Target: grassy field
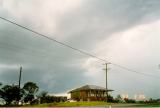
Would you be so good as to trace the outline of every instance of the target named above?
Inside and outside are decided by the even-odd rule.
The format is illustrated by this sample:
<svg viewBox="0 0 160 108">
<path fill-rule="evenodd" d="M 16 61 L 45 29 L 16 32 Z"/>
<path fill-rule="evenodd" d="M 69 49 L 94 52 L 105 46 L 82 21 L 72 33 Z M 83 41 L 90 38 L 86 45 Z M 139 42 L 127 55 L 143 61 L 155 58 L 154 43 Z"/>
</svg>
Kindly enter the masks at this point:
<svg viewBox="0 0 160 108">
<path fill-rule="evenodd" d="M 32 106 L 41 107 L 71 107 L 84 106 L 101 106 L 112 105 L 113 103 L 99 102 L 62 102 L 58 103 L 47 103 L 49 104 L 45 103 L 45 104 L 34 105 Z"/>
<path fill-rule="evenodd" d="M 120 108 L 125 107 L 134 107 L 149 108 L 156 108 L 154 107 L 158 108 L 158 107 L 160 108 L 160 104 L 121 104 L 113 103 L 99 102 L 63 102 L 59 103 L 50 103 L 46 104 L 48 103 L 44 104 L 35 105 L 29 106 L 31 105 L 27 106 L 24 107 L 81 107 L 85 106 L 84 107 L 88 106 L 89 108 L 89 106 L 92 107 L 92 106 L 97 107 L 95 106 L 100 107 L 110 106 L 117 107 L 122 107 Z"/>
</svg>

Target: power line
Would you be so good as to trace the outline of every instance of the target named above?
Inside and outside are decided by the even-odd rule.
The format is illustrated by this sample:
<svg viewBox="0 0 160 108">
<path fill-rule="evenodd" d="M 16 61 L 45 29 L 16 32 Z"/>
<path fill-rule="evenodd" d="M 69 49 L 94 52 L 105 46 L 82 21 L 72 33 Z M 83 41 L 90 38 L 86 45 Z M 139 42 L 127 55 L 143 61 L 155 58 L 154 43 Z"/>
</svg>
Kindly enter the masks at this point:
<svg viewBox="0 0 160 108">
<path fill-rule="evenodd" d="M 144 73 L 133 70 L 120 65 L 119 64 L 111 63 L 113 65 L 128 71 L 129 72 L 140 74 L 145 76 L 157 78 L 160 78 L 160 77 L 149 74 Z"/>
<path fill-rule="evenodd" d="M 14 22 L 2 17 L 0 17 L 0 19 L 2 19 L 15 25 L 27 30 L 38 35 L 39 36 L 46 38 L 60 44 L 67 47 L 77 51 L 81 53 L 92 57 L 100 60 L 105 62 L 109 62 L 107 60 L 103 59 L 91 54 L 81 50 L 77 48 L 71 46 L 62 42 L 58 41 L 57 40 L 47 36 L 38 32 L 28 28 L 19 24 Z"/>
<path fill-rule="evenodd" d="M 38 32 L 29 28 L 19 24 L 13 21 L 7 19 L 0 16 L 0 20 L 1 19 L 7 22 L 12 23 L 12 24 L 24 29 L 29 31 L 35 34 L 37 34 L 37 36 L 42 36 L 40 37 L 46 38 L 57 43 L 61 45 L 69 48 L 74 50 L 78 52 L 89 56 L 97 59 L 106 63 L 111 63 L 113 65 L 128 71 L 131 72 L 132 72 L 146 76 L 150 77 L 159 78 L 160 78 L 160 77 L 155 76 L 148 74 L 136 71 L 120 65 L 112 62 L 110 62 L 104 59 L 98 57 L 89 53 L 74 47 L 72 47 L 72 46 L 65 43 L 59 41 L 50 37 L 48 37 L 48 36 Z"/>
</svg>

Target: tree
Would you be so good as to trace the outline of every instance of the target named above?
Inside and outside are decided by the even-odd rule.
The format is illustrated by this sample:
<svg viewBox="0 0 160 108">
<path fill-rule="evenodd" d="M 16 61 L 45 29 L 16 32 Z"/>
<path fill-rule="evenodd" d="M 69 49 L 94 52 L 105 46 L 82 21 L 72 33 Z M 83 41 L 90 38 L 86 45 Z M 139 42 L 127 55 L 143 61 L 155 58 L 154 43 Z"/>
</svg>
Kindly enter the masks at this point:
<svg viewBox="0 0 160 108">
<path fill-rule="evenodd" d="M 48 92 L 44 91 L 42 91 L 38 96 L 38 100 L 39 98 L 41 105 L 43 103 L 47 103 L 60 102 L 65 102 L 67 100 L 67 96 L 66 98 L 64 97 L 60 97 L 52 96 L 48 95 Z"/>
<path fill-rule="evenodd" d="M 5 85 L 5 86 L 1 88 L 0 93 L 0 97 L 5 100 L 7 106 L 8 105 L 9 105 L 13 102 L 17 103 L 20 98 L 22 97 L 22 93 L 20 93 L 21 91 L 17 85 Z"/>
<path fill-rule="evenodd" d="M 119 95 L 117 95 L 116 99 L 115 97 L 115 102 L 121 102 L 119 103 L 123 102 L 123 100 L 121 96 Z"/>
<path fill-rule="evenodd" d="M 125 102 L 128 103 L 134 103 L 137 102 L 133 99 L 124 98 Z"/>
<path fill-rule="evenodd" d="M 39 88 L 36 83 L 32 82 L 27 82 L 26 84 L 25 82 L 23 89 L 27 91 L 27 92 L 31 94 L 35 94 L 39 89 Z"/>
<path fill-rule="evenodd" d="M 32 82 L 28 82 L 26 83 L 25 83 L 23 88 L 25 92 L 25 94 L 24 101 L 27 102 L 32 102 L 34 100 L 35 94 L 36 93 L 38 92 L 39 88 L 36 83 Z"/>
<path fill-rule="evenodd" d="M 48 93 L 47 91 L 43 91 L 39 93 L 41 94 L 38 95 L 39 98 L 44 97 L 45 97 L 49 94 Z"/>
<path fill-rule="evenodd" d="M 43 103 L 47 103 L 48 96 L 49 98 L 48 92 L 44 91 L 42 91 L 38 96 L 39 99 L 41 104 Z"/>
<path fill-rule="evenodd" d="M 108 95 L 107 100 L 108 98 L 108 102 L 113 102 L 114 100 L 112 96 L 110 95 Z"/>
<path fill-rule="evenodd" d="M 25 104 L 26 103 L 29 102 L 32 102 L 34 99 L 34 95 L 32 94 L 27 94 L 24 99 Z"/>
</svg>

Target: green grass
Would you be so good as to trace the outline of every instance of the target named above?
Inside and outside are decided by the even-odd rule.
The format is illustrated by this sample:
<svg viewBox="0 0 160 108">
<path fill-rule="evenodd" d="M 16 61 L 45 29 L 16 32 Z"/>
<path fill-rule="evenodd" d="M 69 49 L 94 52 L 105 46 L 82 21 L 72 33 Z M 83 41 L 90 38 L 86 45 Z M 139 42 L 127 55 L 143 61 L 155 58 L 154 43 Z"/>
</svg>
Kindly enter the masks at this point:
<svg viewBox="0 0 160 108">
<path fill-rule="evenodd" d="M 37 107 L 71 107 L 84 106 L 101 106 L 112 105 L 113 103 L 99 102 L 62 102 L 58 103 L 50 103 L 46 104 L 48 103 L 36 105 L 32 105 L 34 108 L 34 106 Z"/>
<path fill-rule="evenodd" d="M 138 104 L 132 105 L 135 107 L 148 108 L 156 108 L 154 107 L 159 108 L 160 108 L 160 103 L 152 103 L 148 104 Z"/>
<path fill-rule="evenodd" d="M 125 104 L 118 103 L 120 104 L 116 103 L 112 103 L 100 102 L 62 102 L 58 103 L 49 103 L 34 105 L 28 105 L 23 107 L 78 107 L 82 106 L 80 107 L 85 106 L 83 107 L 87 106 L 91 106 L 89 107 L 94 106 L 110 106 L 108 105 L 114 106 L 118 106 L 123 108 L 124 107 L 133 107 L 148 108 L 158 108 L 158 107 L 160 108 L 160 104 L 127 104 L 123 103 Z"/>
</svg>

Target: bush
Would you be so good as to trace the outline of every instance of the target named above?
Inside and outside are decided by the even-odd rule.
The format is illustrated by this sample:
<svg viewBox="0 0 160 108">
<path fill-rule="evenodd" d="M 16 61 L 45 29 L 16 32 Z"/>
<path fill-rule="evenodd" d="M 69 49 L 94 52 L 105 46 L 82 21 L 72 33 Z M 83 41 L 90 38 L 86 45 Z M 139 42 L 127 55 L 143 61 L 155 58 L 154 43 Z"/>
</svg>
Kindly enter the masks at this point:
<svg viewBox="0 0 160 108">
<path fill-rule="evenodd" d="M 126 98 L 124 99 L 126 103 L 134 103 L 137 102 L 133 99 L 130 99 Z"/>
</svg>

